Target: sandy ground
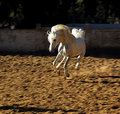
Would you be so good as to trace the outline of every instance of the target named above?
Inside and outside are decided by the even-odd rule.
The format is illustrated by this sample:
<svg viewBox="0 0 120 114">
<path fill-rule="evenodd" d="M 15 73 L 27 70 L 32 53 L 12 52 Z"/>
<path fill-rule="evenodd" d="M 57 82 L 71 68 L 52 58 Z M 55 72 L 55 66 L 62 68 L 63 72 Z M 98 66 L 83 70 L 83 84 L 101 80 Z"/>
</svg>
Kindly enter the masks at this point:
<svg viewBox="0 0 120 114">
<path fill-rule="evenodd" d="M 43 114 L 47 114 L 51 113 L 58 114 L 97 114 L 120 114 L 120 59 L 116 58 L 92 57 L 88 56 L 81 60 L 80 66 L 80 70 L 75 70 L 74 67 L 76 62 L 76 58 L 72 58 L 68 65 L 69 73 L 74 77 L 70 80 L 67 80 L 64 75 L 62 69 L 60 75 L 53 71 L 52 61 L 54 60 L 55 56 L 47 56 L 25 55 L 0 55 L 0 114 Z"/>
</svg>

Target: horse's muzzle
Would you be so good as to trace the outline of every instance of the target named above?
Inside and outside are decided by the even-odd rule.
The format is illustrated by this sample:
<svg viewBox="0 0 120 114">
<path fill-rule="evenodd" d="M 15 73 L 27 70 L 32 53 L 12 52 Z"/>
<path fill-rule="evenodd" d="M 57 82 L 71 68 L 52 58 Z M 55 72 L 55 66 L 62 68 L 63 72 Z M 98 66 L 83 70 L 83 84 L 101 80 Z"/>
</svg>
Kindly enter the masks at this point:
<svg viewBox="0 0 120 114">
<path fill-rule="evenodd" d="M 49 52 L 54 53 L 54 50 L 49 50 Z"/>
<path fill-rule="evenodd" d="M 51 48 L 49 48 L 49 52 L 53 53 L 55 50 Z"/>
</svg>

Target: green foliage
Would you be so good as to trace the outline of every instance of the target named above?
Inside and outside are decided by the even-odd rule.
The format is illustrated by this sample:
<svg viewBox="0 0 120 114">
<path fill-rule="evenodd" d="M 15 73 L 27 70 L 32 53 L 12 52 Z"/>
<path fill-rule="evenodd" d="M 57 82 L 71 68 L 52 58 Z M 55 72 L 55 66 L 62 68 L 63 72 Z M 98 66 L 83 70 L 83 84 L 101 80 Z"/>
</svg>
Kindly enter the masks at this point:
<svg viewBox="0 0 120 114">
<path fill-rule="evenodd" d="M 9 15 L 10 18 L 14 18 L 15 16 L 15 12 L 12 10 Z"/>
<path fill-rule="evenodd" d="M 84 0 L 77 0 L 76 3 L 77 4 L 81 4 Z"/>
<path fill-rule="evenodd" d="M 18 24 L 22 22 L 21 21 L 25 18 L 24 17 L 22 10 L 24 10 L 21 8 L 23 8 L 21 4 L 18 4 L 18 7 L 15 9 L 10 11 L 9 17 L 12 25 L 12 23 L 16 24 L 14 23 Z"/>
<path fill-rule="evenodd" d="M 20 0 L 0 0 L 0 23 L 6 22 L 10 24 L 13 23 L 15 23 L 18 27 L 22 26 L 23 27 L 27 26 L 28 27 L 35 27 L 36 24 L 39 23 L 43 26 L 50 26 L 54 24 L 61 23 L 67 24 L 68 23 L 114 23 L 117 18 L 118 23 L 119 22 L 120 14 L 119 4 L 116 0 L 112 1 L 114 0 L 55 0 L 49 1 L 51 0 L 38 1 L 30 0 L 32 1 Z"/>
</svg>

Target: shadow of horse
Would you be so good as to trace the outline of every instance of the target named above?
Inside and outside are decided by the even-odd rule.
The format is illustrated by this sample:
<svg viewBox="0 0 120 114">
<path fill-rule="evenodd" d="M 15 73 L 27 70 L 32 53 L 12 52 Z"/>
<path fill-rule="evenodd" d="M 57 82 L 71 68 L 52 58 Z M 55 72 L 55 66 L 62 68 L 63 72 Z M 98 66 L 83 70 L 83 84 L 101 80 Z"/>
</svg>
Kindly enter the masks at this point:
<svg viewBox="0 0 120 114">
<path fill-rule="evenodd" d="M 120 78 L 120 76 L 98 76 L 101 78 Z"/>
<path fill-rule="evenodd" d="M 77 112 L 77 110 L 71 110 L 57 109 L 47 109 L 43 108 L 31 107 L 27 107 L 13 106 L 0 106 L 0 110 L 18 110 L 18 112 L 26 112 L 30 111 L 39 112 L 47 112 L 48 111 L 53 112 L 62 111 L 66 113 L 69 112 Z"/>
<path fill-rule="evenodd" d="M 84 81 L 84 80 L 80 82 L 83 83 L 97 83 L 108 84 L 112 84 L 116 83 L 120 84 L 120 80 L 114 81 L 103 80 L 99 82 L 100 81 L 95 81 L 94 78 L 94 76 L 90 77 L 93 78 L 93 81 Z M 98 76 L 98 78 L 105 79 L 109 79 L 110 78 L 115 79 L 119 79 L 120 77 L 120 76 Z"/>
</svg>

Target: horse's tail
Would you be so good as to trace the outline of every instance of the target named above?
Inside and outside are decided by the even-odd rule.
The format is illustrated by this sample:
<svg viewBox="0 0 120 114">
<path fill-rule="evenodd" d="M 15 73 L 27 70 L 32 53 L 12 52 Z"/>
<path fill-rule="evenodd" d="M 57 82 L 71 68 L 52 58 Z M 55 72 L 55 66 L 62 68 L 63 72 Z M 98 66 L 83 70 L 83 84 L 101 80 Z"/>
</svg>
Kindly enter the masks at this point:
<svg viewBox="0 0 120 114">
<path fill-rule="evenodd" d="M 72 31 L 72 33 L 76 38 L 79 37 L 84 39 L 85 37 L 85 31 L 83 29 L 79 29 L 73 28 Z"/>
<path fill-rule="evenodd" d="M 85 39 L 85 31 L 83 29 L 79 29 L 79 34 L 81 37 L 81 38 Z"/>
</svg>

